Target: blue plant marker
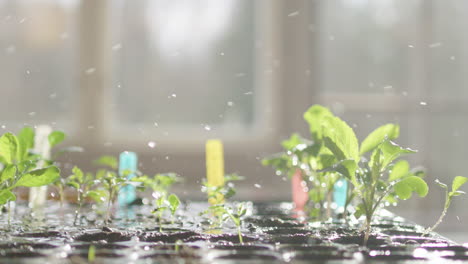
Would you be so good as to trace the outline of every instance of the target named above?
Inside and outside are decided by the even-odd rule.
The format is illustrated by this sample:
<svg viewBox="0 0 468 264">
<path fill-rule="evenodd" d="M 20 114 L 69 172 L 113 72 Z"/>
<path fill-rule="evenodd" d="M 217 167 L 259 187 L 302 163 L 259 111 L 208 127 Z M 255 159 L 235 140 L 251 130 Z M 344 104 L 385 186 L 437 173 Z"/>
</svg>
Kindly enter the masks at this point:
<svg viewBox="0 0 468 264">
<path fill-rule="evenodd" d="M 120 154 L 119 161 L 119 174 L 122 175 L 128 170 L 133 172 L 137 171 L 137 155 L 133 152 L 125 151 Z M 136 190 L 135 186 L 128 185 L 121 188 L 118 195 L 118 202 L 120 206 L 126 206 L 133 202 L 136 198 Z M 130 179 L 135 176 L 135 174 L 131 174 L 126 177 Z"/>
<path fill-rule="evenodd" d="M 334 188 L 333 196 L 334 200 L 334 201 L 337 206 L 337 208 L 344 208 L 344 207 L 346 204 L 347 192 L 348 184 L 346 180 L 342 178 L 341 178 L 335 183 Z"/>
</svg>

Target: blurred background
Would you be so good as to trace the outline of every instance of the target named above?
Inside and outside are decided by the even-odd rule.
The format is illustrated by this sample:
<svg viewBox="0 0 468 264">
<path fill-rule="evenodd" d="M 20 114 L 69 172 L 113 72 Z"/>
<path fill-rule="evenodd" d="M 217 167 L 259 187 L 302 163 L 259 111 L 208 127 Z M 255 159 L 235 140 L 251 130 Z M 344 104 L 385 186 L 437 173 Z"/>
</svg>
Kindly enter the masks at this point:
<svg viewBox="0 0 468 264">
<path fill-rule="evenodd" d="M 462 32 L 468 27 L 468 2 L 461 0 L 338 0 L 308 1 L 186 0 L 0 0 L 0 132 L 17 131 L 25 125 L 49 124 L 68 133 L 67 145 L 81 145 L 86 152 L 67 155 L 61 159 L 66 169 L 76 164 L 92 170 L 91 161 L 103 154 L 115 155 L 124 150 L 137 151 L 140 159 L 140 169 L 149 174 L 172 171 L 182 175 L 186 182 L 175 191 L 186 199 L 203 199 L 199 184 L 205 175 L 204 142 L 210 138 L 220 138 L 225 142 L 226 172 L 236 172 L 248 178 L 239 185 L 238 199 L 269 200 L 289 200 L 290 194 L 288 181 L 259 163 L 262 158 L 281 149 L 280 142 L 296 131 L 308 137 L 308 129 L 301 115 L 312 104 L 318 103 L 328 106 L 338 115 L 352 125 L 361 141 L 374 127 L 394 121 L 401 125 L 401 144 L 420 151 L 411 157 L 412 166 L 421 165 L 427 168 L 431 194 L 425 199 L 414 198 L 391 210 L 422 225 L 431 226 L 443 208 L 444 192 L 433 184 L 436 178 L 448 183 L 456 175 L 468 176 L 464 166 L 468 155 L 466 135 L 468 131 L 468 35 Z M 468 196 L 456 198 L 439 232 L 459 242 L 468 242 Z"/>
</svg>

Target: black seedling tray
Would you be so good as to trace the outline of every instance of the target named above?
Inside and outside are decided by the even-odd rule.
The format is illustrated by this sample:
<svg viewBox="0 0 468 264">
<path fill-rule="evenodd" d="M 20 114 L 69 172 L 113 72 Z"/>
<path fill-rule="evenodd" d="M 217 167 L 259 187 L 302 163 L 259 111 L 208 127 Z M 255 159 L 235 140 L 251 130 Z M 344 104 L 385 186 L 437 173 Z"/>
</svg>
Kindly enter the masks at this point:
<svg viewBox="0 0 468 264">
<path fill-rule="evenodd" d="M 249 214 L 244 220 L 243 229 L 244 244 L 239 244 L 238 237 L 234 226 L 228 223 L 220 230 L 207 228 L 204 218 L 198 214 L 209 206 L 205 203 L 188 202 L 179 214 L 175 224 L 165 223 L 162 234 L 149 206 L 142 205 L 115 212 L 116 217 L 111 224 L 104 225 L 96 215 L 96 209 L 90 208 L 78 227 L 72 225 L 74 207 L 66 208 L 64 221 L 61 217 L 61 212 L 54 203 L 45 210 L 46 220 L 40 221 L 28 215 L 29 210 L 23 205 L 17 205 L 13 223 L 8 230 L 5 213 L 0 216 L 3 229 L 0 236 L 0 263 L 87 263 L 90 246 L 95 249 L 94 263 L 300 263 L 468 263 L 468 249 L 434 233 L 424 236 L 422 227 L 383 211 L 375 218 L 374 231 L 367 246 L 362 245 L 363 236 L 357 227 L 350 227 L 339 222 L 311 223 L 294 217 L 290 203 L 271 203 L 250 205 Z"/>
</svg>

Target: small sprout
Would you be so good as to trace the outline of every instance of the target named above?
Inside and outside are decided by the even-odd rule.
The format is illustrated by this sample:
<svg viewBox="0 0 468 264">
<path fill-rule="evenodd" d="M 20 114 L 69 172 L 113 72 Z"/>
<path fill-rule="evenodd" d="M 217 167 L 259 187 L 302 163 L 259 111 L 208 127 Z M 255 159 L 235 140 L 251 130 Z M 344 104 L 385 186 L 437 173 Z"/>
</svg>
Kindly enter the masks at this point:
<svg viewBox="0 0 468 264">
<path fill-rule="evenodd" d="M 240 244 L 243 244 L 242 231 L 241 233 L 242 221 L 243 217 L 247 214 L 247 210 L 244 203 L 238 203 L 235 207 L 231 207 L 226 205 L 215 205 L 210 207 L 210 211 L 215 212 L 220 216 L 223 222 L 224 222 L 230 219 L 235 225 L 237 229 Z"/>
<path fill-rule="evenodd" d="M 159 232 L 162 232 L 162 221 L 163 213 L 167 210 L 169 209 L 169 203 L 166 198 L 165 196 L 161 196 L 157 199 L 156 200 L 156 206 L 153 210 L 152 213 L 156 215 L 158 220 L 159 228 Z"/>
<path fill-rule="evenodd" d="M 180 204 L 180 200 L 179 199 L 175 194 L 170 194 L 168 198 L 169 205 L 169 209 L 171 213 L 171 223 L 174 224 L 174 220 L 175 214 Z"/>
<path fill-rule="evenodd" d="M 178 253 L 179 253 L 180 249 L 180 247 L 184 244 L 182 240 L 178 239 L 175 243 L 175 252 Z"/>
<path fill-rule="evenodd" d="M 426 235 L 435 230 L 442 221 L 446 214 L 451 203 L 453 198 L 460 195 L 465 194 L 465 192 L 459 190 L 460 187 L 464 185 L 468 181 L 467 177 L 460 176 L 456 176 L 453 181 L 452 184 L 452 189 L 450 192 L 447 185 L 443 183 L 436 179 L 436 183 L 444 189 L 445 189 L 446 193 L 446 198 L 443 211 L 442 212 L 438 220 L 432 227 L 427 229 L 424 233 L 423 235 Z"/>
</svg>

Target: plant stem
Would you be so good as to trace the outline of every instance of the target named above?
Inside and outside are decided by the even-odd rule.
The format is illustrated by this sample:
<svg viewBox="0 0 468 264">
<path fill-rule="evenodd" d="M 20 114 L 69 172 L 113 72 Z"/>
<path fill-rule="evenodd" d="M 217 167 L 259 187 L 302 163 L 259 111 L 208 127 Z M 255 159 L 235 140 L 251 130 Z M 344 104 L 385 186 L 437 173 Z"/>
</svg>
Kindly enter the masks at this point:
<svg viewBox="0 0 468 264">
<path fill-rule="evenodd" d="M 445 204 L 444 207 L 444 208 L 437 222 L 430 228 L 426 229 L 422 235 L 422 236 L 426 236 L 427 235 L 431 232 L 436 228 L 437 228 L 440 223 L 441 223 L 447 212 L 449 207 L 450 207 L 451 199 L 448 194 L 448 191 L 447 191 Z"/>
<path fill-rule="evenodd" d="M 237 227 L 238 234 L 239 240 L 240 245 L 241 244 L 243 244 L 243 240 L 241 230 L 241 228 L 239 224 Z"/>
<path fill-rule="evenodd" d="M 371 226 L 371 216 L 367 216 L 369 217 L 366 217 L 366 226 L 364 239 L 363 244 L 365 247 L 367 244 L 368 240 L 370 236 Z"/>
<path fill-rule="evenodd" d="M 8 228 L 12 227 L 11 226 L 11 201 L 6 202 L 8 203 L 7 207 L 8 215 Z"/>
<path fill-rule="evenodd" d="M 326 212 L 327 220 L 331 218 L 331 203 L 332 193 L 333 192 L 329 191 L 327 193 L 327 208 Z"/>
</svg>

